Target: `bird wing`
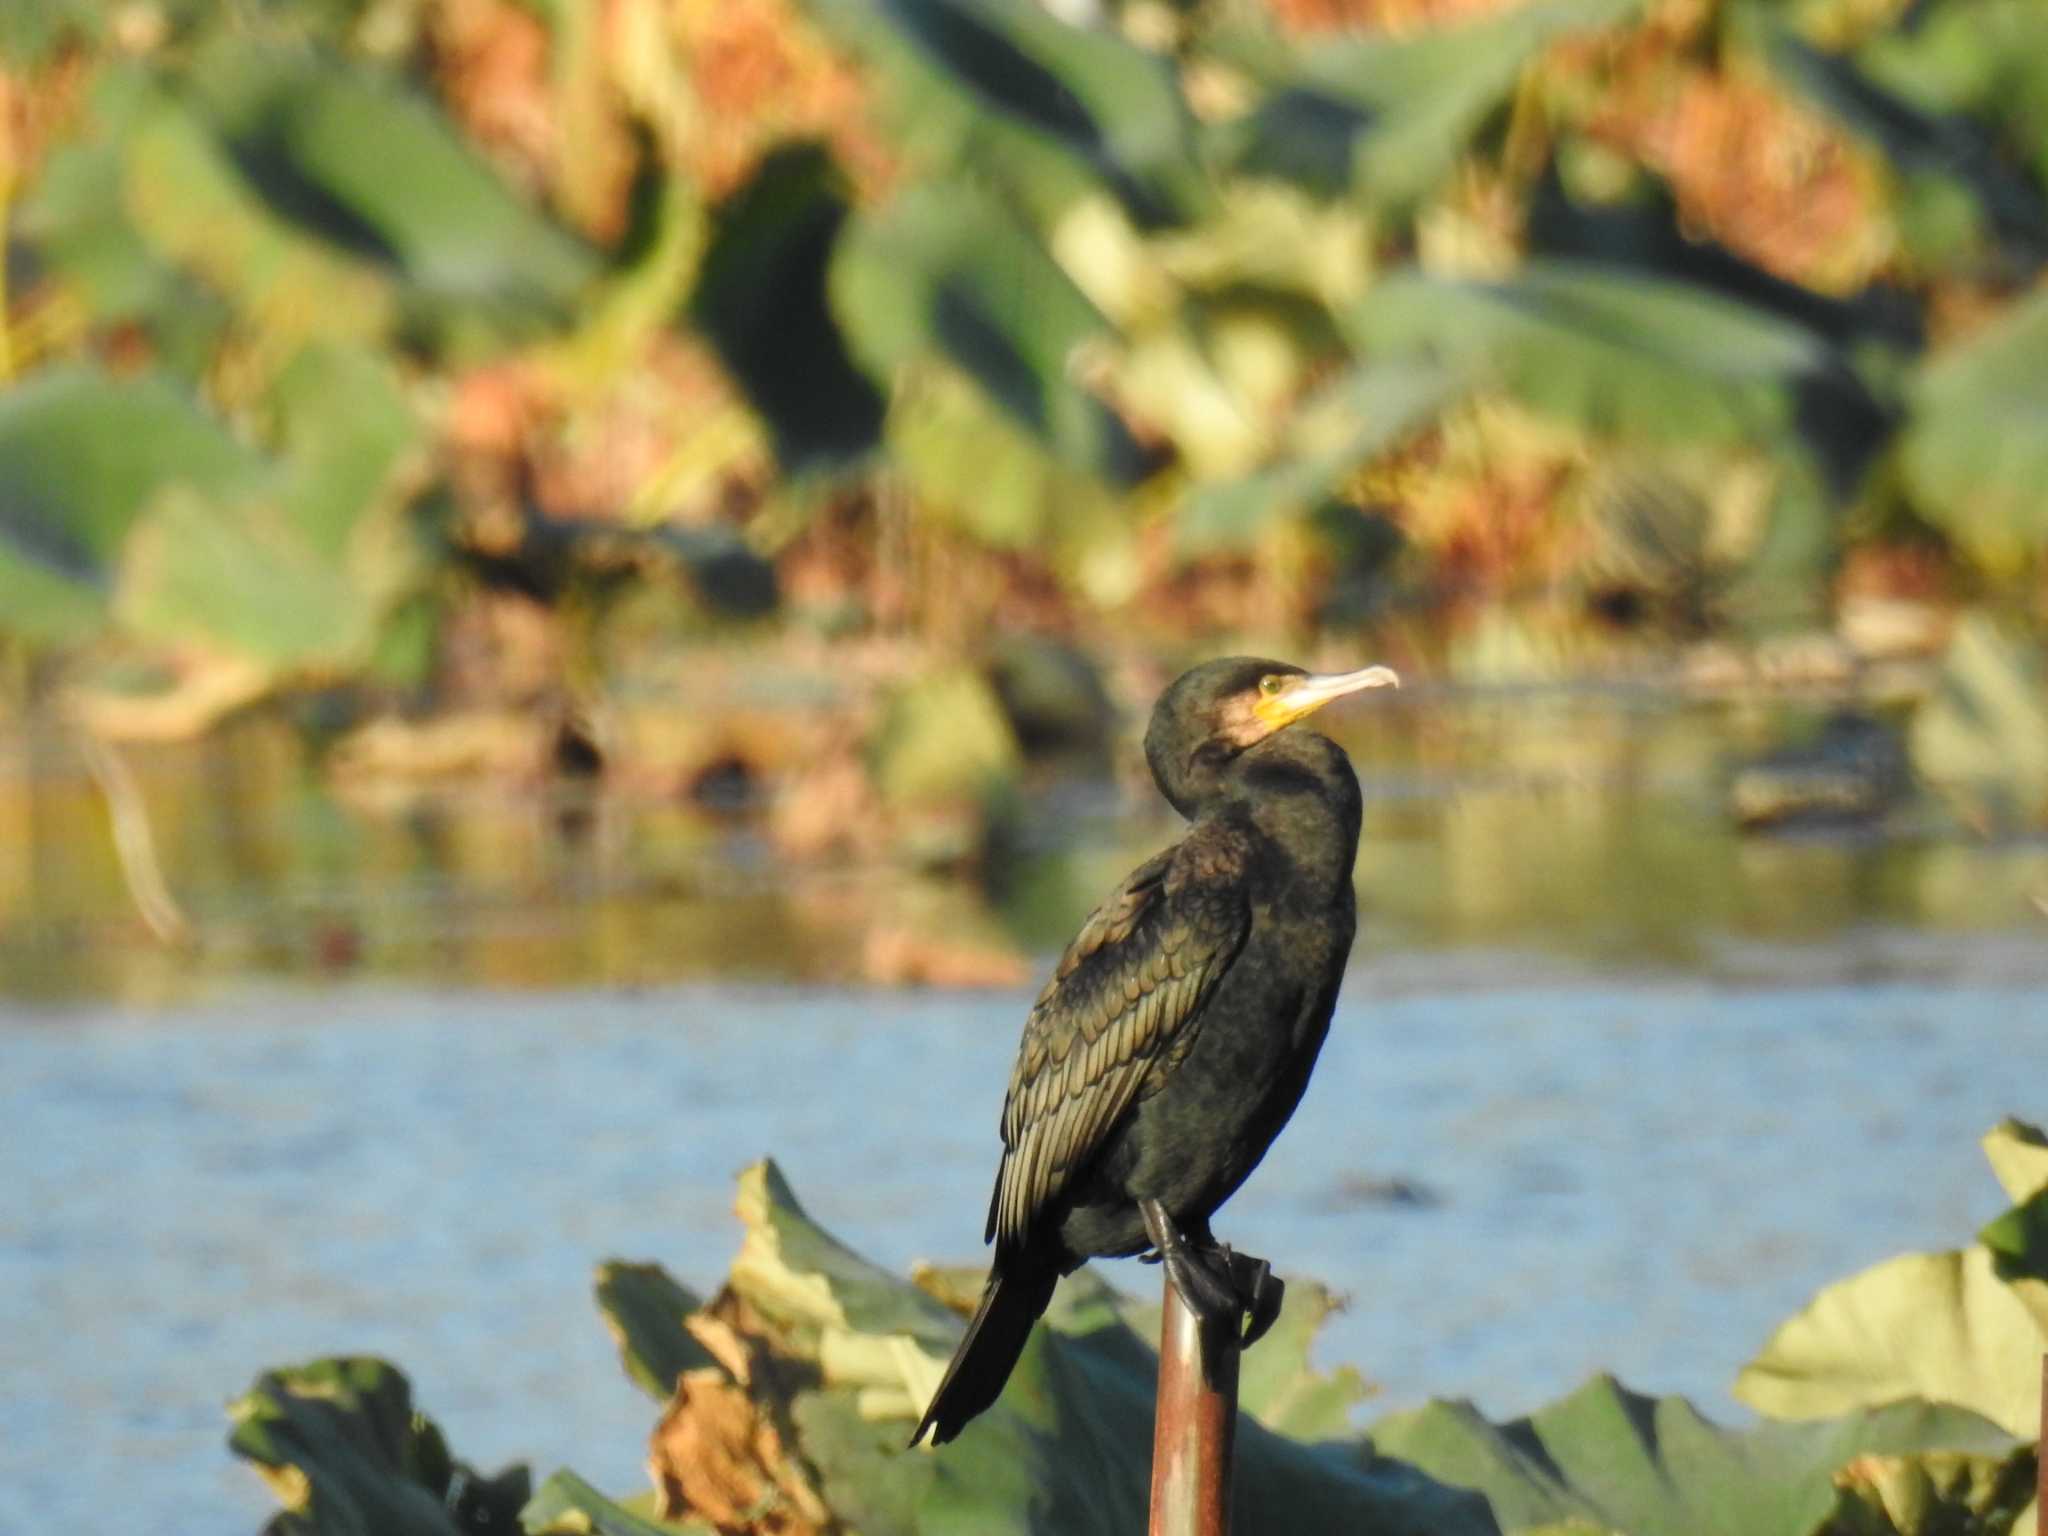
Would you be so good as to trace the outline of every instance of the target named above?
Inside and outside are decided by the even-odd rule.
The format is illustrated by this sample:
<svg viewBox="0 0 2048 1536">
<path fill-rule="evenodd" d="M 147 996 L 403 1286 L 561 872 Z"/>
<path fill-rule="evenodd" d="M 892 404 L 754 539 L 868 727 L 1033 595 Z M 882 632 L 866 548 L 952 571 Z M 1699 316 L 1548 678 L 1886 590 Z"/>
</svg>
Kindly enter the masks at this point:
<svg viewBox="0 0 2048 1536">
<path fill-rule="evenodd" d="M 1212 822 L 1135 870 L 1085 922 L 1030 1012 L 1005 1101 L 1001 1129 L 1005 1148 L 985 1233 L 1005 1251 L 1021 1243 L 1032 1223 L 1101 1145 L 1136 1097 L 1153 1065 L 1186 1031 L 1241 947 L 1251 922 L 1242 880 L 1249 849 L 1242 834 Z"/>
</svg>

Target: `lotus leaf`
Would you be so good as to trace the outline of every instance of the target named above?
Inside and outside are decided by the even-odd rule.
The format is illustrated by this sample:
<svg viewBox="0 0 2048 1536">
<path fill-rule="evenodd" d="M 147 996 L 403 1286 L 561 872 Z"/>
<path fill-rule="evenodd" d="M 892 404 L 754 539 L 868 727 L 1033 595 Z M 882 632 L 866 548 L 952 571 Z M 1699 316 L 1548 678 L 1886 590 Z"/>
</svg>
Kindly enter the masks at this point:
<svg viewBox="0 0 2048 1536">
<path fill-rule="evenodd" d="M 1981 332 L 1935 358 L 1912 384 L 1913 413 L 1903 437 L 1902 460 L 1911 493 L 1925 514 L 1980 558 L 2005 567 L 2048 546 L 2048 501 L 2040 492 L 2048 480 L 2048 288 L 2043 288 L 1988 324 Z"/>
<path fill-rule="evenodd" d="M 2023 1202 L 2048 1189 L 2048 1136 L 2039 1127 L 2009 1117 L 1985 1135 L 1983 1145 L 1988 1161 L 2008 1197 L 2016 1202 Z"/>
<path fill-rule="evenodd" d="M 1856 58 L 1819 49 L 1780 24 L 1751 17 L 1776 72 L 1880 149 L 1889 161 L 1910 174 L 1937 180 L 1967 190 L 1992 228 L 2032 267 L 2048 258 L 2048 203 L 2028 178 L 2001 155 L 1996 135 L 1985 123 L 1958 113 L 1926 110 L 1871 76 Z"/>
<path fill-rule="evenodd" d="M 1736 1396 L 1775 1418 L 1813 1418 L 1912 1396 L 1969 1407 L 2016 1433 L 2030 1432 L 2039 1418 L 2038 1358 L 2047 1342 L 2041 1324 L 1996 1272 L 1990 1252 L 1978 1247 L 1957 1253 L 1901 1255 L 1823 1290 L 1807 1308 L 1779 1328 L 1756 1359 L 1744 1368 L 1735 1385 Z"/>
<path fill-rule="evenodd" d="M 1157 1312 L 1137 1307 L 1085 1271 L 1066 1280 L 999 1403 L 941 1453 L 904 1450 L 903 1439 L 958 1338 L 963 1320 L 924 1292 L 854 1256 L 804 1214 L 772 1163 L 742 1174 L 739 1208 L 748 1233 L 732 1271 L 731 1290 L 773 1328 L 777 1354 L 816 1361 L 825 1390 L 797 1392 L 789 1407 L 805 1457 L 817 1468 L 828 1503 L 870 1535 L 1055 1531 L 1104 1536 L 1142 1526 L 1148 1480 L 1156 1354 L 1132 1322 L 1156 1335 Z M 1342 1444 L 1308 1446 L 1249 1418 L 1239 1426 L 1237 1530 L 1248 1532 L 1348 1532 L 1356 1529 L 1480 1536 L 1495 1529 L 1481 1503 L 1394 1462 L 1361 1467 Z M 1290 1288 L 1287 1308 L 1249 1385 L 1248 1408 L 1317 1432 L 1337 1424 L 1359 1388 L 1348 1374 L 1320 1378 L 1306 1369 L 1308 1335 L 1329 1306 L 1327 1295 L 1306 1285 Z"/>
<path fill-rule="evenodd" d="M 891 699 L 870 746 L 875 779 L 886 797 L 897 804 L 978 799 L 1011 779 L 1020 767 L 1021 755 L 1012 729 L 991 686 L 972 670 L 954 669 L 937 673 L 907 685 Z"/>
<path fill-rule="evenodd" d="M 2032 825 L 2048 802 L 2048 697 L 2044 697 L 2044 667 L 2039 645 L 2013 632 L 1985 612 L 1965 614 L 1955 626 L 1934 694 L 1914 715 L 1909 744 L 1916 769 L 1925 779 L 1972 805 L 1977 821 L 1993 824 Z"/>
<path fill-rule="evenodd" d="M 716 1528 L 702 1520 L 665 1521 L 628 1507 L 647 1502 L 649 1496 L 623 1503 L 610 1500 L 572 1472 L 559 1471 L 542 1484 L 519 1513 L 520 1528 L 529 1536 L 716 1536 Z"/>
<path fill-rule="evenodd" d="M 1275 88 L 1246 125 L 1225 131 L 1240 141 L 1233 157 L 1241 170 L 1287 177 L 1332 194 L 1356 189 L 1368 202 L 1405 212 L 1444 178 L 1480 128 L 1508 97 L 1537 51 L 1560 36 L 1617 23 L 1640 8 L 1640 0 L 1541 0 L 1468 25 L 1428 29 L 1410 37 L 1366 36 L 1320 43 L 1294 60 L 1267 46 L 1246 58 Z"/>
<path fill-rule="evenodd" d="M 1910 1397 L 1966 1407 L 2022 1437 L 2037 1434 L 2041 1410 L 2039 1360 L 2048 1346 L 2048 1244 L 2041 1203 L 2045 1190 L 2031 1185 L 2041 1171 L 2041 1132 L 2010 1119 L 1985 1136 L 1986 1153 L 2011 1191 L 2025 1194 L 2015 1207 L 1985 1229 L 1981 1244 L 1957 1252 L 1902 1255 L 1824 1289 L 1804 1310 L 1782 1325 L 1737 1379 L 1735 1394 L 1761 1411 L 1778 1418 L 1813 1418 Z"/>
<path fill-rule="evenodd" d="M 1811 1425 L 1768 1424 L 1739 1431 L 1714 1425 L 1682 1398 L 1651 1399 L 1629 1391 L 1609 1377 L 1598 1377 L 1574 1394 L 1519 1420 L 1496 1426 L 1466 1403 L 1436 1403 L 1374 1425 L 1370 1444 L 1448 1482 L 1485 1491 L 1506 1532 L 1545 1530 L 1570 1523 L 1637 1536 L 1820 1536 L 1849 1528 L 1835 1524 L 1837 1469 L 1867 1455 L 1905 1459 L 1901 1474 L 1924 1475 L 1929 1493 L 1923 1522 L 1907 1528 L 1930 1533 L 1953 1528 L 1933 1521 L 1953 1518 L 1952 1503 L 1969 1503 L 1987 1477 L 2007 1494 L 2005 1517 L 2017 1513 L 2008 1496 L 2021 1460 L 2032 1462 L 1997 1426 L 1967 1411 L 1908 1401 Z M 1966 1478 L 1951 1477 L 1956 1455 L 1979 1459 Z"/>
<path fill-rule="evenodd" d="M 1078 349 L 1109 334 L 1109 325 L 1014 211 L 971 181 L 922 183 L 903 192 L 884 209 L 855 218 L 836 258 L 832 281 L 833 303 L 863 364 L 881 378 L 924 355 L 938 354 L 969 375 L 994 404 L 1065 462 L 1118 485 L 1136 481 L 1144 461 L 1122 420 L 1074 378 Z"/>
<path fill-rule="evenodd" d="M 409 1381 L 395 1367 L 372 1357 L 341 1357 L 265 1373 L 227 1410 L 234 1425 L 228 1445 L 269 1481 L 285 1510 L 273 1528 L 295 1536 L 517 1536 L 516 1513 L 529 1494 L 529 1473 L 517 1464 L 487 1479 L 451 1457 L 438 1426 L 414 1408 Z"/>
<path fill-rule="evenodd" d="M 811 0 L 819 14 L 866 51 L 898 66 L 892 72 L 914 107 L 926 110 L 933 95 L 947 98 L 941 111 L 966 138 L 980 138 L 967 123 L 988 116 L 1064 154 L 1117 194 L 1135 214 L 1151 222 L 1184 215 L 1200 206 L 1204 191 L 1194 163 L 1192 122 L 1174 82 L 1169 61 L 1133 45 L 1107 29 L 1069 25 L 1028 0 Z M 920 120 L 916 137 L 928 146 L 931 127 Z"/>
<path fill-rule="evenodd" d="M 1867 393 L 1812 331 L 1688 284 L 1648 278 L 1585 262 L 1531 261 L 1512 279 L 1495 283 L 1438 279 L 1405 270 L 1382 281 L 1351 315 L 1356 340 L 1378 356 L 1428 357 L 1490 373 L 1530 405 L 1587 428 L 1681 441 L 1788 439 L 1802 411 L 1801 391 L 1836 390 L 1859 396 Z"/>
<path fill-rule="evenodd" d="M 335 249 L 403 276 L 405 300 L 417 321 L 460 342 L 526 335 L 559 321 L 598 273 L 597 259 L 576 238 L 523 203 L 465 143 L 439 108 L 397 78 L 368 65 L 229 36 L 202 51 L 192 73 L 193 93 L 242 178 L 257 189 L 274 215 Z"/>
<path fill-rule="evenodd" d="M 418 562 L 393 491 L 394 478 L 418 436 L 417 424 L 388 367 L 369 353 L 313 344 L 281 372 L 268 400 L 286 459 L 268 470 L 260 487 L 213 497 L 183 486 L 160 493 L 136 523 L 124 546 L 116 603 L 118 617 L 139 633 L 169 642 L 199 638 L 271 670 L 355 668 L 370 660 L 385 615 L 411 584 Z"/>
<path fill-rule="evenodd" d="M 74 642 L 92 634 L 107 616 L 122 543 L 159 488 L 173 485 L 198 498 L 245 494 L 262 483 L 264 467 L 171 382 L 154 376 L 118 381 L 94 370 L 49 370 L 0 394 L 0 611 L 8 628 L 36 639 Z"/>
<path fill-rule="evenodd" d="M 845 462 L 875 446 L 884 415 L 882 393 L 853 364 L 827 302 L 827 274 L 835 241 L 848 214 L 848 196 L 828 156 L 812 145 L 779 150 L 718 210 L 714 235 L 690 301 L 690 314 L 716 348 L 770 427 L 782 466 L 791 472 Z"/>
<path fill-rule="evenodd" d="M 2004 1456 L 1933 1453 L 1915 1456 L 1859 1455 L 1836 1474 L 1837 1508 L 1825 1528 L 1826 1536 L 1945 1536 L 1946 1532 L 2011 1531 L 2016 1536 L 2031 1536 L 2030 1525 L 2019 1520 L 2034 1485 L 2035 1459 L 2024 1447 Z"/>
<path fill-rule="evenodd" d="M 667 1403 L 682 1372 L 714 1365 L 713 1356 L 687 1331 L 686 1318 L 701 1308 L 701 1300 L 669 1276 L 658 1264 L 613 1261 L 600 1265 L 595 1286 L 597 1305 L 619 1348 L 622 1364 L 631 1379 L 658 1402 Z"/>
<path fill-rule="evenodd" d="M 1200 488 L 1190 497 L 1176 525 L 1178 548 L 1187 555 L 1249 545 L 1271 518 L 1311 514 L 1347 478 L 1432 418 L 1458 386 L 1455 373 L 1417 361 L 1402 360 L 1366 365 L 1330 385 L 1296 415 L 1289 447 L 1270 465 L 1242 479 Z"/>
</svg>

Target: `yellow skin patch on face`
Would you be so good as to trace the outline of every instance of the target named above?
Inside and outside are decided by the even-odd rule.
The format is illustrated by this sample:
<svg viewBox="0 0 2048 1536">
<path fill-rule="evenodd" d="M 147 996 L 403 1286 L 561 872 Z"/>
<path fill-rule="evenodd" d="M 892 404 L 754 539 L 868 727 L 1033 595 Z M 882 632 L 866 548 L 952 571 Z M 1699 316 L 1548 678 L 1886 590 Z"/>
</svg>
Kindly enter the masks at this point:
<svg viewBox="0 0 2048 1536">
<path fill-rule="evenodd" d="M 1328 700 L 1323 698 L 1304 699 L 1284 685 L 1280 690 L 1269 693 L 1263 692 L 1256 695 L 1251 706 L 1251 715 L 1262 724 L 1264 734 L 1270 734 L 1313 712 Z"/>
<path fill-rule="evenodd" d="M 1276 674 L 1260 681 L 1255 689 L 1226 700 L 1220 712 L 1221 735 L 1235 747 L 1245 748 L 1310 714 L 1339 697 L 1364 689 L 1399 685 L 1398 676 L 1389 668 L 1376 666 L 1345 674 Z"/>
</svg>

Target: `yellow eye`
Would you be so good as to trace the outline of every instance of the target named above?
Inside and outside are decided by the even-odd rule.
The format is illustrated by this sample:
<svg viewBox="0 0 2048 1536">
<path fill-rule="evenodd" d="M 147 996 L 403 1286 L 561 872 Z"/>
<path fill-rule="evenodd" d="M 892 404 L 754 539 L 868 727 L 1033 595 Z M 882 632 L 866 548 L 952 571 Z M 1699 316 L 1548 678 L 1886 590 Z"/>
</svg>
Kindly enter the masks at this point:
<svg viewBox="0 0 2048 1536">
<path fill-rule="evenodd" d="M 1285 679 L 1279 675 L 1267 675 L 1260 680 L 1259 691 L 1263 696 L 1270 697 L 1278 695 L 1285 685 Z"/>
</svg>

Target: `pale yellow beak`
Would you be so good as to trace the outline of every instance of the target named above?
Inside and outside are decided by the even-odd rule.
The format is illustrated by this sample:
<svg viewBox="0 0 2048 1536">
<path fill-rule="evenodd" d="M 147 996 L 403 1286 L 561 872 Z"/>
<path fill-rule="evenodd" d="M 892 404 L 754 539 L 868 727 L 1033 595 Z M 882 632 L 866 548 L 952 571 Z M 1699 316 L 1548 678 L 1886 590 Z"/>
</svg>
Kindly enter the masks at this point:
<svg viewBox="0 0 2048 1536">
<path fill-rule="evenodd" d="M 1292 678 L 1274 694 L 1260 696 L 1252 710 L 1262 724 L 1277 730 L 1310 714 L 1336 699 L 1367 689 L 1400 686 L 1399 675 L 1390 666 L 1374 665 L 1352 672 L 1332 674 L 1307 674 Z"/>
</svg>

